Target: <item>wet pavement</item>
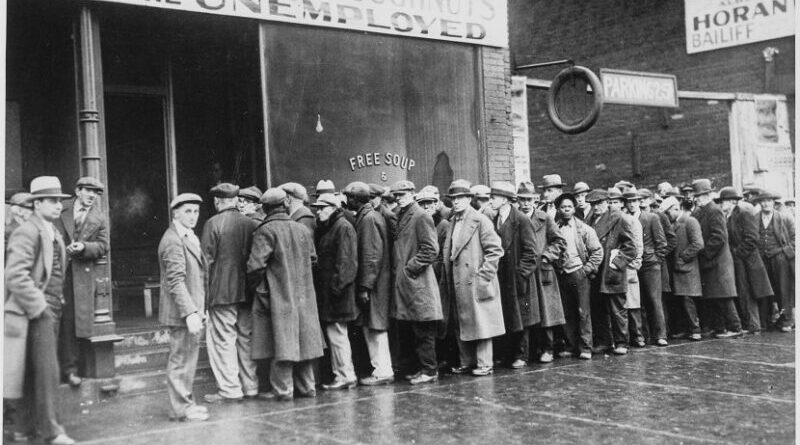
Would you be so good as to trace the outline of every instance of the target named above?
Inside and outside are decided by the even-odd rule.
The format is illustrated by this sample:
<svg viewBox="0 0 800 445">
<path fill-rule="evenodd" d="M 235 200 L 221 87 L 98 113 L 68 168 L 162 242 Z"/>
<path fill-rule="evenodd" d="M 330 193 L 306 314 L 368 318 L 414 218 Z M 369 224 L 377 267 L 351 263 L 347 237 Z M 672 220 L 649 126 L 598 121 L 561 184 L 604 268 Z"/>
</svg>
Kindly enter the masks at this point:
<svg viewBox="0 0 800 445">
<path fill-rule="evenodd" d="M 535 364 L 519 371 L 500 369 L 491 377 L 443 376 L 438 383 L 413 387 L 404 382 L 388 386 L 319 393 L 315 399 L 297 399 L 289 402 L 245 401 L 240 403 L 209 406 L 211 421 L 199 423 L 168 422 L 166 392 L 130 397 L 116 397 L 63 415 L 68 433 L 81 443 L 130 445 L 143 444 L 254 444 L 277 443 L 365 444 L 414 443 L 418 444 L 603 443 L 649 444 L 654 443 L 713 443 L 772 444 L 795 443 L 795 340 L 793 334 L 767 333 L 742 339 L 675 343 L 665 348 L 634 349 L 627 357 L 595 356 L 593 360 L 559 359 L 549 365 Z M 215 390 L 211 386 L 197 386 L 196 396 Z"/>
</svg>

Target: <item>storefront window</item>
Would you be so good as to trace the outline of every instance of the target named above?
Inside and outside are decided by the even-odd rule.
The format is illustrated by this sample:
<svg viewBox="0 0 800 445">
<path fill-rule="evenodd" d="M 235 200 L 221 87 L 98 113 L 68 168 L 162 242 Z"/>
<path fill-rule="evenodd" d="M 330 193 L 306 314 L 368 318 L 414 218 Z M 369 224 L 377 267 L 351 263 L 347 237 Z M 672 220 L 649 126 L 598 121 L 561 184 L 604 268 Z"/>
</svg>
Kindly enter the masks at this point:
<svg viewBox="0 0 800 445">
<path fill-rule="evenodd" d="M 319 179 L 331 179 L 340 189 L 353 180 L 389 184 L 401 179 L 409 179 L 419 186 L 434 184 L 445 190 L 452 178 L 480 179 L 478 116 L 479 105 L 476 75 L 476 50 L 471 46 L 333 30 L 304 28 L 287 25 L 265 24 L 265 53 L 268 94 L 270 156 L 273 184 L 294 181 L 313 187 Z"/>
</svg>

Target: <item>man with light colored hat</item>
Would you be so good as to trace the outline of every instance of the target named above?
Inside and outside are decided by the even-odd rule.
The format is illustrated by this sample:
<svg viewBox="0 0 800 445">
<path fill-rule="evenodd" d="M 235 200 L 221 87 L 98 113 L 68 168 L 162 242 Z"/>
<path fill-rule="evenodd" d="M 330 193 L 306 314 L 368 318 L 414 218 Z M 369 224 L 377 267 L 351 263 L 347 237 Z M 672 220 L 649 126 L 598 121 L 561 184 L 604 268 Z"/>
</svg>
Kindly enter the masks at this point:
<svg viewBox="0 0 800 445">
<path fill-rule="evenodd" d="M 628 191 L 633 188 L 635 188 L 633 183 L 629 181 L 625 180 L 621 180 L 614 184 L 614 188 L 618 189 L 622 193 L 624 193 Z"/>
<path fill-rule="evenodd" d="M 538 186 L 542 189 L 542 202 L 538 208 L 548 214 L 551 218 L 555 218 L 557 210 L 554 204 L 555 199 L 563 192 L 563 188 L 567 186 L 562 180 L 559 174 L 544 175 L 542 185 Z"/>
<path fill-rule="evenodd" d="M 186 421 L 206 421 L 209 417 L 207 409 L 195 402 L 192 390 L 199 356 L 200 342 L 208 293 L 208 264 L 201 248 L 200 241 L 193 231 L 199 218 L 201 197 L 192 193 L 181 193 L 170 202 L 172 221 L 159 242 L 158 252 L 161 282 L 159 316 L 160 322 L 169 328 L 169 342 L 170 350 L 167 364 L 166 377 L 170 405 L 169 416 L 171 420 Z"/>
<path fill-rule="evenodd" d="M 774 203 L 779 197 L 776 193 L 769 191 L 763 191 L 755 197 L 756 202 L 760 207 L 759 220 L 758 249 L 766 268 L 779 310 L 778 314 L 777 327 L 783 332 L 791 332 L 794 321 L 793 313 L 795 296 L 795 271 L 794 267 L 795 245 L 795 235 L 794 220 L 775 210 Z"/>
<path fill-rule="evenodd" d="M 726 217 L 730 249 L 732 254 L 740 314 L 745 332 L 758 335 L 762 328 L 760 323 L 759 304 L 762 299 L 772 297 L 774 293 L 763 260 L 758 252 L 759 230 L 758 218 L 748 208 L 740 207 L 739 203 L 742 198 L 733 187 L 728 186 L 721 189 L 716 200 Z"/>
<path fill-rule="evenodd" d="M 529 181 L 520 182 L 517 192 L 518 209 L 528 218 L 532 218 L 534 214 L 534 201 L 535 187 L 533 183 Z"/>
<path fill-rule="evenodd" d="M 497 357 L 506 366 L 516 369 L 525 367 L 530 357 L 530 327 L 540 322 L 539 303 L 536 298 L 537 294 L 532 291 L 531 284 L 535 282 L 536 252 L 534 242 L 533 228 L 531 220 L 510 204 L 516 199 L 516 190 L 510 182 L 498 181 L 492 184 L 490 205 L 495 215 L 492 222 L 502 241 L 504 253 L 499 262 L 498 269 L 498 279 L 500 286 L 500 297 L 506 334 L 496 342 Z"/>
<path fill-rule="evenodd" d="M 414 200 L 415 185 L 411 182 L 404 179 L 391 185 L 391 192 L 397 199 L 399 208 L 397 232 L 394 238 L 393 260 L 395 281 L 394 292 L 393 318 L 398 319 L 399 341 L 399 365 L 412 385 L 438 381 L 438 365 L 435 348 L 437 322 L 443 318 L 439 289 L 432 266 L 436 260 L 439 250 L 436 231 L 432 219 Z"/>
<path fill-rule="evenodd" d="M 431 196 L 435 197 L 435 212 L 436 218 L 434 218 L 436 224 L 442 220 L 446 220 L 449 218 L 451 211 L 440 198 L 440 194 L 439 190 L 436 186 L 432 185 L 427 185 L 421 189 L 420 193 L 430 194 Z"/>
<path fill-rule="evenodd" d="M 240 213 L 237 207 L 237 197 L 240 191 L 238 186 L 228 183 L 220 183 L 209 190 L 217 213 L 205 222 L 201 238 L 201 247 L 209 266 L 208 321 L 206 332 L 206 341 L 209 360 L 217 385 L 217 392 L 204 395 L 205 402 L 213 403 L 240 401 L 244 397 L 256 397 L 259 385 L 256 374 L 256 364 L 251 358 L 252 322 L 252 292 L 247 289 L 245 264 L 248 258 L 253 234 L 258 225 L 257 221 Z"/>
<path fill-rule="evenodd" d="M 666 196 L 659 210 L 667 215 L 673 226 L 676 236 L 676 246 L 668 264 L 671 270 L 671 295 L 666 299 L 665 306 L 668 315 L 667 319 L 673 334 L 673 338 L 680 338 L 687 337 L 691 340 L 696 341 L 701 340 L 701 329 L 694 300 L 702 297 L 702 291 L 699 265 L 697 255 L 703 247 L 703 240 L 699 222 L 691 216 L 691 206 L 689 202 L 681 200 L 676 196 Z"/>
<path fill-rule="evenodd" d="M 323 194 L 336 194 L 336 190 L 333 181 L 329 180 L 319 180 L 315 188 L 316 196 L 319 196 Z"/>
<path fill-rule="evenodd" d="M 6 202 L 8 212 L 7 216 L 10 212 L 11 219 L 6 218 L 5 233 L 5 241 L 4 245 L 7 246 L 10 236 L 14 230 L 24 223 L 33 213 L 32 206 L 29 199 L 30 194 L 26 192 L 14 193 Z"/>
<path fill-rule="evenodd" d="M 238 210 L 244 215 L 253 219 L 259 222 L 263 221 L 264 215 L 261 209 L 260 198 L 263 193 L 256 185 L 242 189 L 240 189 L 238 193 L 237 206 Z"/>
<path fill-rule="evenodd" d="M 356 230 L 344 217 L 340 198 L 330 193 L 322 193 L 312 205 L 317 209 L 317 225 L 320 235 L 316 245 L 318 260 L 315 276 L 319 315 L 329 344 L 331 370 L 334 377 L 333 381 L 322 385 L 323 389 L 330 390 L 349 389 L 355 387 L 357 383 L 348 331 L 348 323 L 355 321 L 358 315 L 358 309 L 356 305 L 356 283 L 358 268 L 358 247 Z M 368 197 L 368 186 L 363 183 L 354 183 L 345 188 L 345 195 L 352 194 L 356 188 Z"/>
<path fill-rule="evenodd" d="M 703 297 L 712 307 L 708 314 L 711 318 L 709 324 L 715 332 L 715 337 L 720 338 L 739 337 L 743 335 L 740 318 L 737 313 L 734 300 L 737 296 L 736 290 L 733 258 L 730 250 L 726 219 L 722 210 L 713 200 L 710 194 L 713 190 L 709 179 L 698 179 L 692 182 L 693 196 L 696 207 L 692 215 L 700 223 L 704 246 L 699 255 L 699 263 L 701 272 Z"/>
<path fill-rule="evenodd" d="M 448 196 L 453 202 L 452 224 L 447 231 L 442 250 L 445 274 L 452 286 L 447 288 L 453 303 L 451 308 L 459 353 L 459 364 L 450 370 L 457 374 L 470 373 L 476 376 L 484 376 L 493 373 L 493 338 L 505 333 L 497 272 L 498 263 L 503 254 L 501 241 L 489 219 L 471 207 L 472 192 L 468 181 L 460 179 L 452 182 L 448 190 Z"/>
<path fill-rule="evenodd" d="M 472 205 L 476 210 L 483 213 L 488 206 L 490 199 L 490 190 L 491 190 L 488 186 L 481 184 L 475 184 L 470 189 L 473 194 Z"/>
<path fill-rule="evenodd" d="M 289 215 L 292 220 L 301 224 L 308 228 L 313 237 L 316 231 L 316 219 L 314 215 L 305 204 L 307 203 L 309 198 L 305 187 L 298 183 L 293 182 L 289 182 L 279 186 L 286 194 L 287 206 Z"/>
<path fill-rule="evenodd" d="M 93 335 L 96 283 L 106 277 L 105 265 L 96 266 L 95 262 L 107 255 L 109 248 L 108 221 L 100 206 L 99 196 L 104 192 L 104 185 L 94 177 L 87 176 L 77 179 L 75 189 L 76 199 L 65 202 L 61 216 L 55 223 L 65 240 L 69 266 L 66 270 L 64 282 L 64 295 L 65 303 L 62 314 L 59 341 L 59 357 L 62 380 L 75 387 L 81 384 L 81 379 L 78 375 L 79 348 L 78 339 L 88 339 Z"/>
<path fill-rule="evenodd" d="M 345 194 L 348 199 L 348 206 L 356 210 L 355 229 L 357 234 L 358 270 L 356 278 L 356 302 L 361 310 L 356 324 L 362 327 L 364 337 L 373 371 L 370 375 L 360 379 L 359 383 L 366 386 L 374 386 L 388 384 L 394 381 L 391 351 L 389 345 L 389 309 L 392 296 L 392 253 L 391 249 L 392 235 L 390 224 L 396 224 L 395 214 L 382 206 L 382 196 L 385 191 L 383 186 L 375 184 L 366 185 L 360 182 L 349 184 Z M 381 209 L 385 209 L 387 213 L 382 215 Z"/>
<path fill-rule="evenodd" d="M 575 211 L 574 216 L 584 221 L 591 208 L 591 204 L 587 202 L 586 198 L 591 189 L 586 182 L 577 182 L 573 188 L 572 195 L 574 196 L 575 204 Z"/>
<path fill-rule="evenodd" d="M 258 395 L 264 399 L 286 401 L 294 399 L 295 388 L 302 397 L 312 397 L 316 395 L 313 361 L 323 355 L 323 341 L 311 264 L 318 262 L 312 234 L 304 225 L 292 220 L 288 213 L 286 193 L 282 188 L 270 188 L 262 195 L 261 202 L 266 218 L 254 233 L 250 256 L 247 263 L 248 283 L 254 289 L 252 358 L 256 360 L 269 360 L 271 392 Z"/>
<path fill-rule="evenodd" d="M 54 223 L 61 216 L 62 206 L 61 200 L 70 196 L 62 193 L 59 178 L 51 176 L 42 176 L 31 180 L 29 201 L 33 209 L 33 215 L 13 232 L 6 247 L 4 323 L 5 329 L 3 354 L 4 370 L 3 379 L 4 399 L 21 400 L 15 412 L 14 427 L 14 439 L 27 442 L 37 430 L 50 444 L 67 445 L 75 443 L 65 432 L 56 412 L 59 375 L 57 348 L 59 326 L 63 303 L 63 285 L 67 264 L 65 244 Z"/>
</svg>

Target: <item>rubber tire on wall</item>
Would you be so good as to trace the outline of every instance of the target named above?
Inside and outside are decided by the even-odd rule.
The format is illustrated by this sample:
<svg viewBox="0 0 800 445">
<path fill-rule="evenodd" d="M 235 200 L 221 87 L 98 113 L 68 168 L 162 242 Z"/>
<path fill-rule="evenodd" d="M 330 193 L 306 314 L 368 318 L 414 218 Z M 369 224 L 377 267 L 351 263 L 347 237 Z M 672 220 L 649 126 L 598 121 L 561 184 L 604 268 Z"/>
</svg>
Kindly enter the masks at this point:
<svg viewBox="0 0 800 445">
<path fill-rule="evenodd" d="M 548 91 L 548 104 L 547 109 L 549 118 L 555 127 L 562 132 L 569 134 L 576 134 L 584 132 L 593 126 L 598 119 L 602 110 L 603 104 L 603 89 L 599 78 L 590 70 L 582 66 L 573 66 L 560 71 L 554 78 Z M 558 115 L 555 104 L 557 96 L 565 83 L 573 79 L 575 77 L 582 78 L 592 87 L 594 101 L 590 112 L 581 120 L 574 124 L 568 124 L 563 122 Z"/>
</svg>

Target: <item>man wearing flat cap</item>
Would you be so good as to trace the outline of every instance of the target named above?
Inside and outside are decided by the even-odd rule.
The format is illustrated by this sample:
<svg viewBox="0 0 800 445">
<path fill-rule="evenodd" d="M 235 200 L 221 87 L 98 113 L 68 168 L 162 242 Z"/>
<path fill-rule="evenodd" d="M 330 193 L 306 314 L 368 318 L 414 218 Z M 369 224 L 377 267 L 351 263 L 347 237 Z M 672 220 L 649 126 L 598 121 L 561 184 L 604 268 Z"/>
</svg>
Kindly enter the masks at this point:
<svg viewBox="0 0 800 445">
<path fill-rule="evenodd" d="M 230 183 L 220 183 L 209 190 L 217 213 L 205 222 L 201 238 L 201 247 L 208 264 L 209 290 L 207 301 L 208 309 L 208 324 L 206 332 L 206 341 L 209 361 L 216 380 L 218 390 L 214 393 L 205 395 L 205 401 L 211 403 L 240 400 L 244 397 L 255 397 L 259 387 L 256 375 L 256 366 L 251 357 L 252 315 L 252 295 L 246 288 L 246 262 L 249 256 L 253 233 L 258 225 L 257 221 L 240 213 L 237 207 L 237 197 L 240 188 Z"/>
<path fill-rule="evenodd" d="M 11 215 L 11 219 L 6 218 L 5 235 L 5 241 L 4 245 L 7 246 L 10 237 L 14 230 L 24 223 L 32 214 L 33 210 L 29 201 L 31 194 L 24 192 L 20 192 L 14 194 L 10 199 L 6 201 L 7 209 Z"/>
<path fill-rule="evenodd" d="M 795 296 L 795 269 L 794 265 L 795 247 L 795 235 L 794 220 L 774 209 L 774 203 L 780 196 L 770 191 L 763 191 L 756 198 L 756 203 L 760 206 L 758 244 L 758 249 L 766 268 L 779 310 L 780 317 L 778 321 L 778 326 L 782 332 L 790 332 L 794 323 L 793 313 Z"/>
<path fill-rule="evenodd" d="M 516 369 L 526 367 L 530 354 L 530 328 L 541 321 L 537 294 L 534 289 L 536 280 L 534 274 L 536 266 L 536 251 L 534 243 L 534 235 L 531 220 L 511 205 L 516 198 L 516 190 L 511 182 L 497 181 L 492 184 L 490 205 L 495 215 L 492 221 L 494 227 L 501 239 L 504 253 L 499 262 L 497 275 L 500 285 L 500 297 L 506 334 L 497 340 L 496 345 L 498 359 L 506 366 Z"/>
<path fill-rule="evenodd" d="M 384 217 L 388 235 L 390 251 L 393 235 L 396 231 L 397 221 L 397 215 L 392 209 L 387 200 L 388 199 L 392 200 L 392 205 L 396 205 L 394 198 L 391 194 L 389 188 L 376 184 L 369 184 L 370 192 L 370 203 L 372 204 L 372 208 Z"/>
<path fill-rule="evenodd" d="M 82 380 L 78 376 L 78 358 L 79 354 L 78 339 L 87 339 L 93 335 L 95 301 L 95 287 L 98 280 L 105 277 L 105 266 L 95 266 L 96 261 L 106 255 L 109 249 L 108 222 L 100 207 L 100 196 L 104 190 L 103 184 L 95 178 L 87 176 L 78 179 L 75 188 L 76 199 L 65 202 L 61 216 L 55 223 L 65 240 L 69 266 L 66 271 L 64 283 L 64 292 L 65 304 L 61 324 L 59 351 L 62 379 L 72 386 L 79 386 Z"/>
<path fill-rule="evenodd" d="M 736 290 L 733 258 L 730 250 L 726 219 L 722 210 L 713 200 L 711 195 L 712 189 L 710 179 L 699 179 L 692 182 L 695 209 L 691 215 L 700 223 L 704 246 L 698 256 L 701 274 L 703 299 L 708 301 L 711 306 L 709 325 L 714 329 L 716 338 L 726 338 L 739 337 L 743 334 L 740 319 L 735 306 L 734 300 L 737 296 Z"/>
<path fill-rule="evenodd" d="M 539 186 L 542 190 L 542 202 L 538 208 L 543 211 L 552 218 L 555 218 L 557 211 L 554 202 L 557 197 L 561 195 L 566 184 L 562 180 L 560 174 L 552 174 L 543 176 L 543 183 Z"/>
<path fill-rule="evenodd" d="M 735 278 L 743 327 L 748 333 L 757 334 L 761 331 L 759 308 L 759 301 L 774 295 L 766 269 L 758 250 L 759 233 L 758 218 L 748 209 L 739 206 L 739 202 L 742 198 L 733 187 L 723 187 L 719 193 L 719 197 L 715 200 L 720 206 L 726 217 L 730 249 L 733 257 Z"/>
<path fill-rule="evenodd" d="M 263 193 L 261 191 L 256 185 L 242 189 L 238 191 L 237 207 L 240 213 L 255 220 L 260 223 L 264 219 L 264 215 L 261 209 L 260 199 Z"/>
<path fill-rule="evenodd" d="M 27 442 L 37 430 L 48 443 L 66 445 L 75 443 L 65 432 L 56 412 L 58 374 L 57 341 L 63 302 L 63 282 L 67 269 L 66 249 L 61 233 L 53 226 L 62 211 L 62 199 L 70 197 L 62 192 L 58 177 L 42 176 L 31 180 L 29 201 L 33 208 L 33 215 L 13 232 L 6 247 L 5 279 L 6 297 L 4 306 L 3 399 L 20 400 L 21 406 L 15 411 L 14 428 L 14 441 Z"/>
<path fill-rule="evenodd" d="M 396 198 L 399 206 L 397 232 L 394 239 L 393 259 L 395 283 L 394 302 L 392 306 L 392 315 L 398 322 L 399 340 L 399 366 L 412 385 L 434 382 L 438 380 L 438 365 L 435 348 L 437 322 L 443 318 L 438 284 L 432 267 L 437 258 L 439 251 L 437 236 L 432 217 L 425 212 L 414 200 L 415 185 L 409 181 L 403 180 L 392 184 L 391 191 Z"/>
<path fill-rule="evenodd" d="M 292 220 L 301 224 L 308 228 L 311 234 L 314 235 L 316 231 L 316 218 L 309 208 L 305 205 L 308 200 L 308 195 L 305 188 L 301 184 L 291 182 L 280 185 L 280 188 L 286 193 L 287 207 L 289 216 Z"/>
<path fill-rule="evenodd" d="M 193 387 L 200 347 L 200 339 L 208 294 L 208 263 L 201 249 L 200 241 L 193 230 L 198 221 L 202 200 L 200 196 L 192 193 L 181 193 L 170 202 L 172 221 L 162 237 L 158 249 L 161 284 L 159 314 L 159 321 L 169 328 L 169 354 L 166 373 L 168 393 L 170 404 L 169 416 L 171 420 L 184 421 L 206 421 L 209 417 L 207 409 L 194 401 Z"/>
<path fill-rule="evenodd" d="M 394 381 L 391 352 L 389 345 L 389 309 L 392 296 L 392 253 L 391 249 L 392 235 L 388 222 L 395 224 L 395 214 L 387 209 L 389 215 L 385 216 L 380 213 L 380 209 L 385 209 L 381 202 L 381 197 L 385 190 L 382 186 L 371 183 L 366 191 L 362 182 L 356 182 L 346 186 L 345 193 L 348 199 L 348 207 L 356 210 L 355 226 L 357 237 L 357 254 L 356 301 L 360 308 L 360 315 L 356 323 L 362 327 L 371 365 L 373 369 L 372 374 L 361 379 L 358 383 L 368 386 L 388 384 Z"/>
<path fill-rule="evenodd" d="M 261 201 L 266 217 L 254 234 L 250 256 L 247 263 L 249 283 L 255 290 L 255 299 L 253 305 L 254 328 L 253 332 L 252 357 L 257 360 L 270 360 L 270 376 L 271 392 L 263 395 L 264 398 L 285 401 L 292 400 L 296 388 L 300 396 L 311 397 L 316 396 L 313 361 L 323 355 L 323 340 L 311 265 L 318 262 L 312 234 L 305 226 L 292 220 L 288 214 L 286 192 L 279 188 L 270 188 L 262 196 Z"/>
</svg>

